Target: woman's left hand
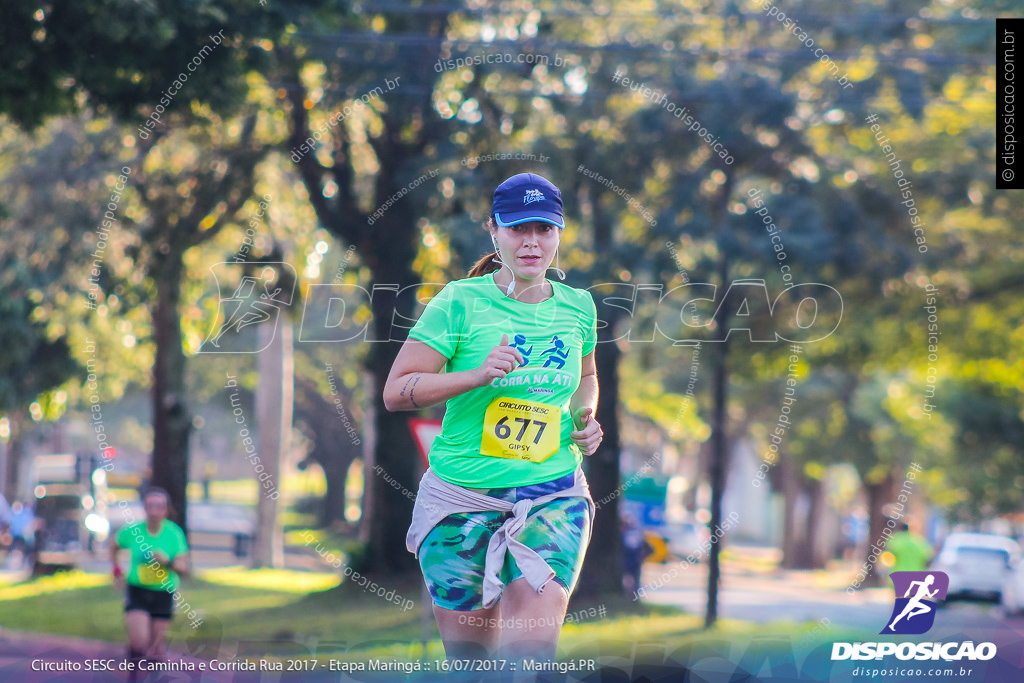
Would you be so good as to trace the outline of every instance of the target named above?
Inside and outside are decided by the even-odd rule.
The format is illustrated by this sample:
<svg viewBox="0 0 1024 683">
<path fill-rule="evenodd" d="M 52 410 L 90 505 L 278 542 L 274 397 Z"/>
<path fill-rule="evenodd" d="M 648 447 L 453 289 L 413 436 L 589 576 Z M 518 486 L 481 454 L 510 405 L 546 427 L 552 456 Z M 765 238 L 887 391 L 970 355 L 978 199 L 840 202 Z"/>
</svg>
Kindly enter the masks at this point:
<svg viewBox="0 0 1024 683">
<path fill-rule="evenodd" d="M 600 425 L 592 415 L 593 411 L 591 408 L 587 408 L 578 415 L 574 415 L 574 423 L 582 423 L 583 427 L 575 431 L 571 432 L 570 436 L 572 441 L 580 448 L 584 455 L 591 455 L 596 452 L 603 439 L 603 431 Z"/>
</svg>

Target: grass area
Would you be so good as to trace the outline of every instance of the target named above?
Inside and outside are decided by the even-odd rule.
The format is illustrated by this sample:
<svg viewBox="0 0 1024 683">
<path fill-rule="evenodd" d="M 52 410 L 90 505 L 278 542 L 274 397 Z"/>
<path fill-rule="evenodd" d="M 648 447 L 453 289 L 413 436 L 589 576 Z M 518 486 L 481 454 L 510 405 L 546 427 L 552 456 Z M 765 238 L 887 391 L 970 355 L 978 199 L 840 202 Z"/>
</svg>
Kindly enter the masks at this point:
<svg viewBox="0 0 1024 683">
<path fill-rule="evenodd" d="M 340 585 L 340 576 L 334 573 L 312 572 L 301 572 L 279 569 L 249 569 L 239 566 L 229 566 L 200 572 L 199 577 L 202 581 L 232 587 L 267 590 L 305 595 L 311 593 L 325 591 Z"/>
<path fill-rule="evenodd" d="M 187 641 L 189 650 L 200 656 L 214 657 L 224 641 L 239 642 L 239 654 L 251 657 L 309 652 L 338 659 L 358 660 L 373 657 L 416 659 L 422 656 L 421 633 L 422 604 L 419 580 L 393 587 L 400 598 L 414 600 L 416 605 L 407 611 L 349 582 L 331 590 L 311 592 L 337 583 L 338 575 L 278 570 L 249 570 L 237 567 L 207 572 L 184 581 L 181 595 L 205 620 L 194 630 L 183 616 L 173 620 L 171 630 L 172 642 Z M 820 624 L 779 621 L 768 626 L 722 619 L 712 631 L 703 631 L 702 618 L 665 607 L 638 605 L 618 596 L 594 604 L 570 606 L 570 613 L 600 606 L 607 617 L 595 617 L 595 612 L 586 613 L 578 622 L 564 625 L 559 652 L 564 656 L 633 649 L 639 652 L 643 643 L 669 649 L 711 637 L 740 643 L 764 636 L 789 637 L 795 648 L 799 641 L 850 640 L 867 637 L 863 633 L 829 626 L 823 635 Z M 122 594 L 114 589 L 108 576 L 74 571 L 19 584 L 0 586 L 0 626 L 19 630 L 122 642 L 125 636 L 122 617 Z M 428 628 L 428 658 L 444 657 L 432 618 Z"/>
<path fill-rule="evenodd" d="M 338 584 L 338 574 L 232 568 L 216 570 L 183 580 L 182 597 L 205 621 L 193 630 L 185 618 L 175 618 L 171 628 L 172 637 L 187 637 L 190 642 L 216 646 L 224 635 L 239 641 L 336 640 L 348 636 L 364 640 L 376 637 L 412 639 L 418 636 L 419 610 L 404 611 L 354 586 L 323 592 L 306 592 Z M 12 629 L 121 642 L 125 636 L 123 624 L 123 594 L 113 588 L 110 576 L 75 571 L 22 583 L 0 587 L 0 625 Z M 398 589 L 398 593 L 419 602 L 419 583 Z"/>
<path fill-rule="evenodd" d="M 39 596 L 44 596 L 68 591 L 94 587 L 110 583 L 109 578 L 96 574 L 88 574 L 76 571 L 77 572 L 60 572 L 51 576 L 42 577 L 37 580 L 6 584 L 0 590 L 0 604 L 10 601 Z"/>
</svg>

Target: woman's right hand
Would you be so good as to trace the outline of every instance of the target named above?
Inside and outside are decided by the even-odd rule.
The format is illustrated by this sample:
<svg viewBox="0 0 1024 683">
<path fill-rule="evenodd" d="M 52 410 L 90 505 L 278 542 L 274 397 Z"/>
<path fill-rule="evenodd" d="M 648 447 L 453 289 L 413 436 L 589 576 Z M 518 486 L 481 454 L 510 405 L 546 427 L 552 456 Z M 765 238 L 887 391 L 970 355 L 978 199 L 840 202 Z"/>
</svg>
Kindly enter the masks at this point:
<svg viewBox="0 0 1024 683">
<path fill-rule="evenodd" d="M 500 344 L 492 348 L 488 355 L 477 371 L 481 378 L 480 387 L 488 384 L 495 379 L 501 379 L 511 372 L 523 362 L 523 358 L 519 351 L 508 344 L 508 334 L 503 334 Z"/>
</svg>

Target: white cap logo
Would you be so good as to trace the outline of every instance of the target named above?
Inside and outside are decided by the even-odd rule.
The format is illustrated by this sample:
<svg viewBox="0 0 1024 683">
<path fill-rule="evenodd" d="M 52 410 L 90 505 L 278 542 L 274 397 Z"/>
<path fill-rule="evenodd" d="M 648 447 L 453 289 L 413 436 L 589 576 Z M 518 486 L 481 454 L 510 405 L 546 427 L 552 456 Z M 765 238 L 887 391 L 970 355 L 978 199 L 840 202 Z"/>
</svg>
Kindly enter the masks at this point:
<svg viewBox="0 0 1024 683">
<path fill-rule="evenodd" d="M 544 201 L 545 197 L 541 191 L 537 189 L 530 189 L 526 190 L 523 201 L 524 205 L 540 201 Z"/>
</svg>

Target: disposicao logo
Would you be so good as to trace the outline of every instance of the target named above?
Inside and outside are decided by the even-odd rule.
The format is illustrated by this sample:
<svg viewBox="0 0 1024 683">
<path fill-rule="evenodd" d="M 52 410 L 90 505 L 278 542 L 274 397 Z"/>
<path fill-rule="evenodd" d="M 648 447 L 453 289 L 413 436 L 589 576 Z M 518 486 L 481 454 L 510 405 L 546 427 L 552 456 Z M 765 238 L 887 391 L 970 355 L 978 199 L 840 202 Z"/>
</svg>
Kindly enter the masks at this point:
<svg viewBox="0 0 1024 683">
<path fill-rule="evenodd" d="M 949 580 L 945 573 L 938 571 L 904 571 L 890 573 L 895 593 L 893 610 L 880 634 L 885 635 L 918 635 L 926 633 L 933 626 L 938 602 L 946 598 Z M 937 660 L 950 661 L 967 660 L 972 661 L 992 659 L 996 654 L 996 646 L 989 641 L 976 644 L 971 641 L 959 642 L 881 642 L 833 643 L 831 660 L 877 660 L 891 655 L 901 660 Z"/>
<path fill-rule="evenodd" d="M 895 592 L 895 604 L 887 624 L 879 634 L 917 635 L 926 633 L 933 625 L 938 602 L 945 599 L 949 582 L 948 575 L 939 571 L 898 571 L 890 574 Z"/>
</svg>

